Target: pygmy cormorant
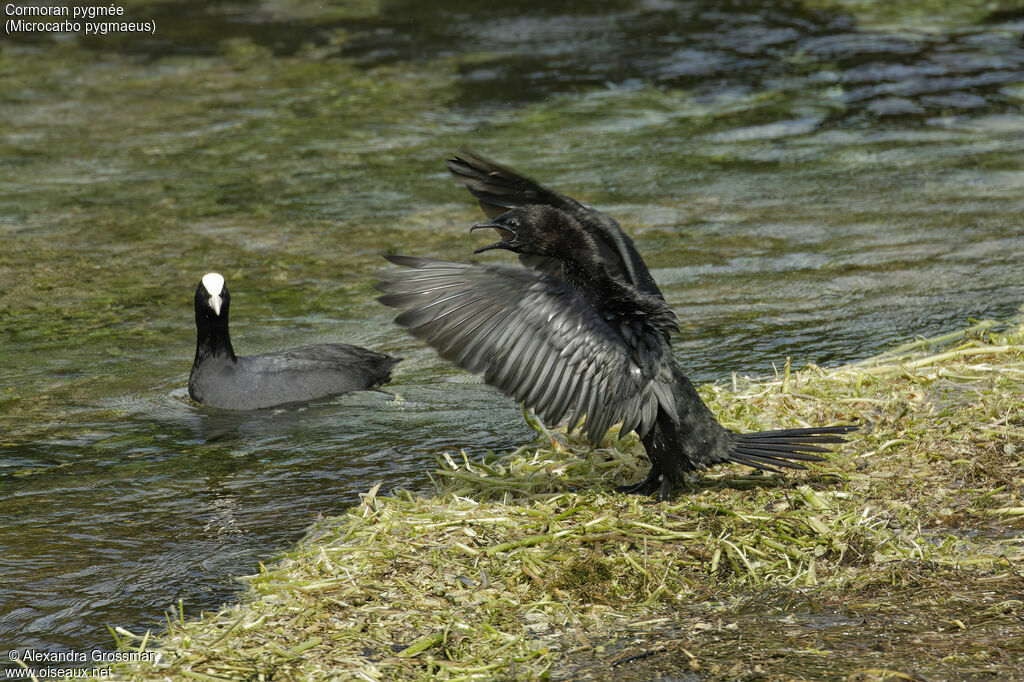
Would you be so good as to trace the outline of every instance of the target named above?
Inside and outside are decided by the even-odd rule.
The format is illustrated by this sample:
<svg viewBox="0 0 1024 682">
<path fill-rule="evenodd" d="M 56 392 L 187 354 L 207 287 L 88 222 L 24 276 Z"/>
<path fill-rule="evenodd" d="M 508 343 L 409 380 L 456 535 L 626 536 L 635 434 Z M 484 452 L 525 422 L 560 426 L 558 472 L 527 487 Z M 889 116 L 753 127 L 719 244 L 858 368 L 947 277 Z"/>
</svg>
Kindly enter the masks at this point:
<svg viewBox="0 0 1024 682">
<path fill-rule="evenodd" d="M 636 430 L 653 465 L 646 479 L 623 490 L 665 497 L 685 473 L 730 461 L 773 472 L 780 467 L 801 469 L 800 461 L 822 461 L 823 444 L 843 442 L 841 435 L 857 428 L 849 425 L 792 429 L 742 434 L 722 427 L 672 357 L 669 334 L 677 330 L 676 319 L 632 243 L 614 220 L 481 157 L 465 153 L 449 161 L 449 168 L 461 178 L 493 219 L 470 229 L 494 228 L 501 240 L 475 250 L 505 249 L 517 253 L 530 268 L 456 263 L 389 255 L 390 262 L 405 267 L 382 274 L 380 302 L 404 310 L 395 321 L 432 345 L 441 356 L 474 373 L 482 373 L 485 381 L 534 410 L 548 425 L 567 420 L 571 428 L 585 415 L 584 432 L 595 445 L 613 424 L 622 421 L 620 435 Z"/>
</svg>

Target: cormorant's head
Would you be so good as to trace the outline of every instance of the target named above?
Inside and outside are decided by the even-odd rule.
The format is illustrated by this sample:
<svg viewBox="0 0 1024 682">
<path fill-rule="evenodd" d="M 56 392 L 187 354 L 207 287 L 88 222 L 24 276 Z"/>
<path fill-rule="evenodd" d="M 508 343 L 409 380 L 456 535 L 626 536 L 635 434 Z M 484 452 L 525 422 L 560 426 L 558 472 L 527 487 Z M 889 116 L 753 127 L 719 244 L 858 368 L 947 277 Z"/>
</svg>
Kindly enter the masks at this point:
<svg viewBox="0 0 1024 682">
<path fill-rule="evenodd" d="M 527 205 L 512 209 L 494 218 L 488 222 L 476 224 L 471 228 L 471 232 L 483 228 L 493 228 L 500 238 L 498 242 L 476 249 L 475 254 L 494 249 L 504 249 L 518 253 L 551 256 L 558 256 L 559 243 L 567 236 L 564 223 L 572 219 L 563 212 L 555 208 L 543 205 Z"/>
<path fill-rule="evenodd" d="M 223 276 L 212 272 L 203 276 L 195 295 L 195 310 L 198 324 L 200 319 L 209 320 L 220 319 L 227 320 L 230 296 Z"/>
</svg>

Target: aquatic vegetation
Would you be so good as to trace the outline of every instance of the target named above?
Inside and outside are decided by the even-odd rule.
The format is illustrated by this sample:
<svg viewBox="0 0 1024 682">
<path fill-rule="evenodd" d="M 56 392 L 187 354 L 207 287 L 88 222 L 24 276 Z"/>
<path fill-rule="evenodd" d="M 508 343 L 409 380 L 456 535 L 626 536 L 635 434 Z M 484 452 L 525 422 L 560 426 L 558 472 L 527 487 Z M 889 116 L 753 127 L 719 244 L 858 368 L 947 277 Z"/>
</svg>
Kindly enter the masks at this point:
<svg viewBox="0 0 1024 682">
<path fill-rule="evenodd" d="M 634 437 L 589 450 L 579 440 L 535 423 L 537 441 L 512 452 L 479 459 L 445 453 L 439 460 L 434 498 L 397 490 L 385 497 L 377 483 L 347 515 L 318 523 L 298 547 L 247 579 L 251 590 L 242 603 L 188 622 L 178 613 L 158 639 L 115 630 L 124 648 L 160 647 L 161 661 L 120 667 L 123 678 L 257 679 L 337 676 L 354 679 L 438 679 L 570 677 L 618 678 L 658 671 L 697 671 L 702 679 L 735 679 L 746 675 L 819 678 L 825 674 L 853 679 L 956 679 L 1013 673 L 1021 651 L 1021 537 L 1024 508 L 1024 329 L 984 322 L 956 334 L 908 344 L 867 362 L 832 369 L 783 367 L 769 382 L 735 378 L 732 387 L 704 386 L 701 394 L 731 428 L 746 430 L 857 419 L 863 430 L 825 463 L 788 477 L 748 473 L 739 466 L 695 478 L 668 503 L 614 494 L 610 487 L 639 478 L 645 465 Z"/>
</svg>

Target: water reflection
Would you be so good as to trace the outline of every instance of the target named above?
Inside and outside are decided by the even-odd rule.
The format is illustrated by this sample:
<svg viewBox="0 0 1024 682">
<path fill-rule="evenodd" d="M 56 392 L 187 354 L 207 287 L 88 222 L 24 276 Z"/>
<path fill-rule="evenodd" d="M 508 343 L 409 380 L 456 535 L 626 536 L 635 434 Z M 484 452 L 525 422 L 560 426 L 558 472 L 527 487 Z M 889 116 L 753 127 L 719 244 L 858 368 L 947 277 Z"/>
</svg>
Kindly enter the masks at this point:
<svg viewBox="0 0 1024 682">
<path fill-rule="evenodd" d="M 632 88 L 648 86 L 685 89 L 699 97 L 740 97 L 756 91 L 781 90 L 800 91 L 829 112 L 827 121 L 837 123 L 860 119 L 919 118 L 984 108 L 990 111 L 1015 111 L 1015 100 L 999 90 L 1003 85 L 1020 82 L 1024 67 L 1024 45 L 1020 40 L 1020 11 L 992 11 L 975 25 L 940 34 L 903 30 L 895 33 L 860 29 L 852 15 L 830 9 L 765 0 L 701 1 L 648 0 L 640 3 L 531 2 L 495 6 L 491 3 L 429 3 L 395 0 L 382 2 L 376 13 L 354 7 L 298 17 L 301 12 L 275 12 L 253 1 L 214 6 L 198 2 L 151 3 L 138 13 L 159 23 L 156 37 L 110 35 L 79 39 L 81 47 L 157 57 L 217 54 L 233 41 L 246 40 L 283 57 L 316 46 L 319 58 L 347 59 L 366 68 L 453 58 L 459 74 L 457 103 L 464 107 L 519 105 L 590 88 Z M 16 40 L 40 41 L 39 36 L 16 36 Z"/>
</svg>

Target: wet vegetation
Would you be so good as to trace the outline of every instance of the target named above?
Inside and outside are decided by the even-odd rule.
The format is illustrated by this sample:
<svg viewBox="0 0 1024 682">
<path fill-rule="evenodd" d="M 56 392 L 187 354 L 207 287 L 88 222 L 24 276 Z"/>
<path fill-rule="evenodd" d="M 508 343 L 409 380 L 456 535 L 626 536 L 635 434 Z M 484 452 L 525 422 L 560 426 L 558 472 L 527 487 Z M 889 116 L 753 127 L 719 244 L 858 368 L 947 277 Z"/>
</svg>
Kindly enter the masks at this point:
<svg viewBox="0 0 1024 682">
<path fill-rule="evenodd" d="M 383 498 L 377 485 L 347 515 L 318 523 L 296 550 L 246 580 L 251 588 L 242 604 L 191 622 L 173 622 L 156 643 L 165 652 L 161 663 L 121 670 L 131 680 L 186 676 L 226 679 L 343 675 L 355 679 L 436 678 L 673 679 L 1011 679 L 1019 675 L 1022 629 L 1021 529 L 1024 457 L 1024 330 L 985 323 L 939 343 L 921 342 L 866 362 L 827 371 L 813 366 L 766 382 L 737 381 L 733 391 L 706 385 L 702 392 L 731 428 L 743 430 L 855 420 L 864 426 L 858 437 L 812 471 L 783 477 L 750 473 L 738 466 L 697 477 L 672 500 L 664 503 L 607 492 L 643 474 L 643 454 L 634 438 L 593 449 L 536 423 L 537 442 L 481 461 L 445 455 L 436 474 L 438 495 L 426 497 L 401 490 Z M 122 629 L 118 633 L 125 648 L 146 648 L 155 642 Z"/>
</svg>

